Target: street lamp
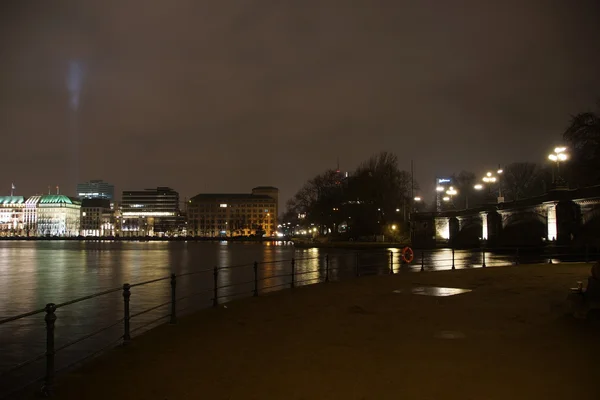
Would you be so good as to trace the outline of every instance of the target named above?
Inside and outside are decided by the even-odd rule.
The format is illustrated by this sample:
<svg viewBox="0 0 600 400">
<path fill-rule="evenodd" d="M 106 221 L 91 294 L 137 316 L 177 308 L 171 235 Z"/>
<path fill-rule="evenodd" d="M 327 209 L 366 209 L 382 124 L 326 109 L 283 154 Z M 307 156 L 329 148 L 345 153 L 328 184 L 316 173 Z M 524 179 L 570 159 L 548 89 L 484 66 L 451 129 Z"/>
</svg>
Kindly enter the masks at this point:
<svg viewBox="0 0 600 400">
<path fill-rule="evenodd" d="M 492 172 L 487 172 L 485 177 L 482 180 L 486 183 L 495 183 L 497 180 L 498 179 L 494 176 L 493 176 Z"/>
<path fill-rule="evenodd" d="M 414 200 L 415 202 L 419 202 L 423 199 L 421 197 L 417 196 L 415 198 L 414 196 Z"/>
<path fill-rule="evenodd" d="M 484 188 L 482 184 L 476 184 L 475 186 L 474 184 L 474 189 L 477 190 L 482 190 Z"/>
<path fill-rule="evenodd" d="M 491 172 L 487 172 L 485 176 L 482 179 L 483 182 L 490 185 L 495 183 L 498 182 L 498 196 L 497 200 L 499 204 L 500 203 L 504 201 L 502 194 L 502 187 L 500 179 L 501 178 L 496 176 Z M 483 185 L 475 185 L 474 189 L 478 190 L 482 190 L 483 189 Z M 504 172 L 500 167 L 497 171 L 497 174 L 500 175 Z"/>
<path fill-rule="evenodd" d="M 548 155 L 548 159 L 556 163 L 556 177 L 553 176 L 553 180 L 555 184 L 561 180 L 560 173 L 560 162 L 564 162 L 568 159 L 568 155 L 566 153 L 566 147 L 555 147 L 554 152 Z"/>
</svg>

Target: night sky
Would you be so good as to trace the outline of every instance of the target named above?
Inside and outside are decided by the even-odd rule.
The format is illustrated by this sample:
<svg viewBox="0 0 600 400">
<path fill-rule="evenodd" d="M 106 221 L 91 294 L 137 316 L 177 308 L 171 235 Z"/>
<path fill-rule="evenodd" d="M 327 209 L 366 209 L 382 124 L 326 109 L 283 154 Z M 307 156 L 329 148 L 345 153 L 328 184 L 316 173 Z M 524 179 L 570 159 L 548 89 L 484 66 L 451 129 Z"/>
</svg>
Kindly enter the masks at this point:
<svg viewBox="0 0 600 400">
<path fill-rule="evenodd" d="M 201 192 L 246 192 L 258 185 L 278 186 L 285 201 L 307 179 L 328 168 L 335 168 L 338 156 L 343 170 L 351 168 L 381 149 L 398 153 L 406 170 L 415 159 L 416 176 L 426 190 L 431 188 L 434 177 L 466 169 L 477 173 L 513 161 L 543 162 L 549 149 L 559 142 L 571 114 L 592 108 L 600 93 L 600 0 L 454 0 L 158 0 L 46 1 L 2 0 L 0 7 L 0 140 L 1 146 L 0 195 L 9 194 L 11 181 L 17 186 L 17 193 L 28 196 L 60 184 L 61 192 L 74 195 L 76 180 L 103 179 L 115 184 L 117 191 L 169 185 L 188 197 Z"/>
</svg>

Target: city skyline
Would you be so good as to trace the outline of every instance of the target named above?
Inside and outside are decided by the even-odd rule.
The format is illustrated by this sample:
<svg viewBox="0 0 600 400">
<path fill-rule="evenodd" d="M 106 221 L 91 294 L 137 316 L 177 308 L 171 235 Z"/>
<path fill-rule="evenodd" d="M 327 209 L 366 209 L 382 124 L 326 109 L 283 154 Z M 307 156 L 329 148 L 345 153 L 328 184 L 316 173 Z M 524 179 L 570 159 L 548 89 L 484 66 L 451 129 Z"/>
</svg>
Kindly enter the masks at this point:
<svg viewBox="0 0 600 400">
<path fill-rule="evenodd" d="M 0 6 L 0 51 L 5 56 L 0 69 L 0 133 L 6 152 L 0 178 L 8 193 L 13 182 L 19 194 L 45 193 L 48 184 L 70 195 L 78 180 L 101 177 L 124 189 L 165 185 L 176 188 L 187 199 L 200 192 L 235 192 L 251 183 L 280 187 L 282 206 L 307 179 L 328 168 L 334 169 L 339 156 L 342 170 L 351 170 L 362 159 L 383 149 L 405 156 L 403 169 L 409 170 L 410 159 L 415 159 L 416 177 L 422 187 L 433 184 L 433 176 L 517 161 L 543 162 L 545 152 L 559 142 L 571 114 L 591 108 L 600 93 L 600 44 L 592 38 L 600 36 L 600 5 L 594 0 L 554 4 L 539 0 L 526 3 L 514 0 L 494 4 L 470 1 L 456 3 L 384 1 L 369 2 L 367 8 L 332 0 L 309 4 L 198 3 L 194 1 L 146 2 L 143 14 L 132 0 L 97 4 L 65 1 L 51 5 L 26 1 L 9 1 Z"/>
</svg>

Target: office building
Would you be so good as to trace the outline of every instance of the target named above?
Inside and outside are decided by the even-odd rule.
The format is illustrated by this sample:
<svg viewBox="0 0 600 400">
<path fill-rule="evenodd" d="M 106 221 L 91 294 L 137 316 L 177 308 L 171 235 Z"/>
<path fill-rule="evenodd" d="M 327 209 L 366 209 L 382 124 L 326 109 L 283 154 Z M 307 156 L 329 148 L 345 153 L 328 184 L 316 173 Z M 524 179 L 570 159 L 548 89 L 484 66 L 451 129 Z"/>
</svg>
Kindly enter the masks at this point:
<svg viewBox="0 0 600 400">
<path fill-rule="evenodd" d="M 276 232 L 278 209 L 278 189 L 274 187 L 262 186 L 253 189 L 251 193 L 237 194 L 199 194 L 190 199 L 187 206 L 188 231 L 191 235 L 205 237 L 261 235 L 274 236 Z"/>
<path fill-rule="evenodd" d="M 108 199 L 83 199 L 81 203 L 81 236 L 104 237 L 110 237 L 115 236 L 115 216 Z"/>
<path fill-rule="evenodd" d="M 148 189 L 137 191 L 123 191 L 120 210 L 121 228 L 121 234 L 124 236 L 174 236 L 182 233 L 185 223 L 180 216 L 179 203 L 179 193 L 172 189 L 167 187 L 158 187 L 155 189 Z"/>
<path fill-rule="evenodd" d="M 82 199 L 107 199 L 110 201 L 114 201 L 114 185 L 108 183 L 101 180 L 91 180 L 84 183 L 77 184 L 77 196 Z"/>
</svg>

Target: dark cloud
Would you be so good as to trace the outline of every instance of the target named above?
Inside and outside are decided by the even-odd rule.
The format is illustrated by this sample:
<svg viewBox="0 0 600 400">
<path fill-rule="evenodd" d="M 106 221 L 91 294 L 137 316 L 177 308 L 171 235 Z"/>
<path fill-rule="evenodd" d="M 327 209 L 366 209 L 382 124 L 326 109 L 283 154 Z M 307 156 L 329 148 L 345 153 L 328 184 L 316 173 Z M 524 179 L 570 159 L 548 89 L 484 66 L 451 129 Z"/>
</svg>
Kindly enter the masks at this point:
<svg viewBox="0 0 600 400">
<path fill-rule="evenodd" d="M 386 150 L 398 153 L 408 169 L 410 157 L 415 159 L 418 178 L 426 188 L 436 175 L 467 168 L 479 172 L 494 165 L 519 160 L 541 161 L 547 149 L 557 142 L 570 114 L 589 107 L 600 95 L 600 26 L 600 6 L 596 0 L 566 1 L 388 0 L 248 1 L 148 0 L 60 1 L 47 2 L 7 0 L 0 8 L 0 131 L 5 169 L 0 170 L 0 184 L 8 191 L 13 180 L 24 195 L 58 184 L 73 193 L 75 180 L 101 178 L 116 184 L 119 190 L 169 184 L 187 197 L 202 191 L 245 191 L 256 185 L 275 185 L 282 189 L 282 198 L 288 198 L 309 176 L 334 165 L 338 156 L 344 168 L 351 168 L 375 151 Z M 84 73 L 78 112 L 70 110 L 66 76 L 72 61 L 81 63 Z"/>
</svg>

